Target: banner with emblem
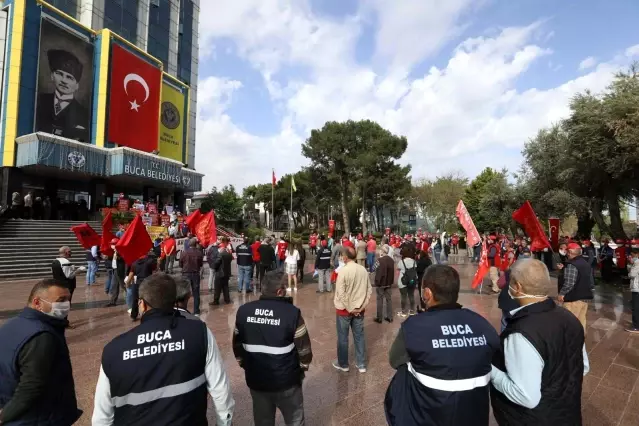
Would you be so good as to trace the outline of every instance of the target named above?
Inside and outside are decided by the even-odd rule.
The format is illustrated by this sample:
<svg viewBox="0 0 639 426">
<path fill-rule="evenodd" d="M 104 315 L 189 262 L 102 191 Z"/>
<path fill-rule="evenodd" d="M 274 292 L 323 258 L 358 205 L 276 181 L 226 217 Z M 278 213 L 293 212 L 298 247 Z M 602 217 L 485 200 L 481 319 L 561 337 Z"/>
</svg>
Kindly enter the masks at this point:
<svg viewBox="0 0 639 426">
<path fill-rule="evenodd" d="M 185 129 L 184 121 L 185 119 L 185 97 L 184 93 L 171 84 L 164 81 L 162 86 L 159 137 L 159 155 L 163 157 L 172 159 L 183 162 L 184 133 Z"/>
</svg>

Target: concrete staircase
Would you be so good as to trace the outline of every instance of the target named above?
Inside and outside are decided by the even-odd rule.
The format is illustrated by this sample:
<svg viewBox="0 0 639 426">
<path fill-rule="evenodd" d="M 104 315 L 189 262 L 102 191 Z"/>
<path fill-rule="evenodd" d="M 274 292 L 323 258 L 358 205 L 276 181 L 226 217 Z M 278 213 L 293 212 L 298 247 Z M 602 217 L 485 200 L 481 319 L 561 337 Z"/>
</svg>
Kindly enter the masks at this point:
<svg viewBox="0 0 639 426">
<path fill-rule="evenodd" d="M 79 243 L 74 233 L 70 232 L 70 227 L 84 222 L 19 220 L 10 219 L 0 225 L 0 282 L 7 281 L 43 278 L 51 276 L 51 262 L 58 256 L 59 248 L 66 245 L 70 247 L 73 255 L 71 261 L 78 266 L 86 266 L 86 251 Z M 101 235 L 101 222 L 96 222 L 87 222 L 97 233 Z M 104 263 L 100 263 L 100 271 L 104 269 Z"/>
</svg>

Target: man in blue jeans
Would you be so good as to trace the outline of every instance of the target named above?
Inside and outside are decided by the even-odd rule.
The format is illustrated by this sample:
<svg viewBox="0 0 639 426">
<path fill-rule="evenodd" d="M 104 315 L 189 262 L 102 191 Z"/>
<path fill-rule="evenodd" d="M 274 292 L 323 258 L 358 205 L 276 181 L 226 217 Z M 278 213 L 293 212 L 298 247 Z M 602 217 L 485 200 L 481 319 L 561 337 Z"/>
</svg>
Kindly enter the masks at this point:
<svg viewBox="0 0 639 426">
<path fill-rule="evenodd" d="M 241 293 L 244 291 L 251 292 L 251 279 L 253 263 L 253 254 L 251 246 L 248 244 L 249 240 L 248 237 L 244 237 L 243 242 L 236 248 L 236 252 L 238 269 L 238 292 Z"/>
<path fill-rule="evenodd" d="M 98 263 L 100 256 L 98 246 L 94 244 L 87 252 L 86 258 L 87 262 L 86 284 L 89 286 L 95 283 L 96 275 L 98 267 Z"/>
<path fill-rule="evenodd" d="M 340 255 L 343 266 L 339 271 L 335 288 L 335 295 L 334 302 L 336 310 L 337 346 L 337 360 L 332 363 L 333 367 L 344 372 L 349 372 L 348 349 L 348 330 L 352 329 L 356 360 L 356 366 L 361 374 L 366 372 L 366 348 L 364 332 L 364 312 L 372 293 L 372 288 L 367 270 L 363 266 L 356 264 L 356 251 L 351 247 L 343 246 L 340 250 Z"/>
</svg>

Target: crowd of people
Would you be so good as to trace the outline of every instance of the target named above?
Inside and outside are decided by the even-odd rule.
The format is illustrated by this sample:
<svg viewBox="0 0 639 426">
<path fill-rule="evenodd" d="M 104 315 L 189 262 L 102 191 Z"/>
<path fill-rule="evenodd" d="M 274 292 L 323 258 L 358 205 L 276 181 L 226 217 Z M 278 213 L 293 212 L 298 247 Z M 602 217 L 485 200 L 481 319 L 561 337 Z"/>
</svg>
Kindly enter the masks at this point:
<svg viewBox="0 0 639 426">
<path fill-rule="evenodd" d="M 368 369 L 364 319 L 375 288 L 376 298 L 375 323 L 393 322 L 392 290 L 397 284 L 402 308 L 396 313 L 403 321 L 388 353 L 389 364 L 396 370 L 387 388 L 383 406 L 389 426 L 436 425 L 489 425 L 490 408 L 499 425 L 538 424 L 542 425 L 581 424 L 581 387 L 589 366 L 585 344 L 586 314 L 595 284 L 590 246 L 562 240 L 557 257 L 551 263 L 559 272 L 556 301 L 547 263 L 535 258 L 525 237 L 511 241 L 496 234 L 485 235 L 484 252 L 490 267 L 489 276 L 503 315 L 499 334 L 484 317 L 458 304 L 461 281 L 456 269 L 446 264 L 450 236 L 385 236 L 378 242 L 370 235 L 344 236 L 340 239 L 313 234 L 309 246 L 319 293 L 333 293 L 336 321 L 336 358 L 331 364 L 341 375 L 350 371 L 349 332 L 353 337 L 356 370 L 363 375 Z M 231 346 L 251 393 L 254 425 L 272 426 L 279 409 L 287 426 L 305 424 L 302 383 L 313 359 L 312 341 L 301 311 L 294 303 L 300 271 L 304 269 L 306 252 L 301 242 L 264 236 L 253 241 L 246 238 L 234 248 L 223 236 L 204 248 L 192 237 L 179 258 L 180 275 L 174 273 L 176 247 L 173 235 L 167 235 L 149 254 L 127 266 L 116 251 L 117 238 L 111 242 L 114 255 L 103 260 L 110 266 L 105 291 L 110 294 L 109 306 L 116 305 L 120 289 L 124 288 L 131 318 L 143 321 L 104 346 L 95 394 L 92 424 L 97 426 L 140 422 L 159 425 L 194 425 L 207 423 L 207 393 L 212 397 L 217 425 L 232 425 L 235 404 L 226 370 L 214 335 L 200 318 L 200 282 L 206 261 L 210 269 L 208 289 L 214 293 L 211 306 L 231 302 L 229 287 L 233 258 L 237 260 L 238 292 L 259 292 L 260 297 L 238 307 Z M 0 424 L 72 425 L 80 416 L 64 329 L 69 326 L 70 305 L 79 268 L 70 263 L 71 250 L 64 246 L 52 264 L 53 278 L 38 282 L 29 294 L 27 307 L 0 328 Z M 639 309 L 639 248 L 631 248 L 626 266 L 633 293 L 633 324 L 627 331 L 637 332 Z M 89 249 L 87 263 L 101 260 Z M 600 260 L 608 252 L 602 249 L 593 256 Z M 193 298 L 193 312 L 187 308 Z"/>
</svg>

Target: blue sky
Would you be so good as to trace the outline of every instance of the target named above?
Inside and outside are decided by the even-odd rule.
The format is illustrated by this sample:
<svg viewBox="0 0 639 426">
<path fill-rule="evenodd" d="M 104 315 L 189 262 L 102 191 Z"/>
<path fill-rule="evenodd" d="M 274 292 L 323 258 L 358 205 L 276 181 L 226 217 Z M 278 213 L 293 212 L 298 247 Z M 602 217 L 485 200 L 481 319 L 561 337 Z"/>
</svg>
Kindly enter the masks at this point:
<svg viewBox="0 0 639 426">
<path fill-rule="evenodd" d="M 268 182 L 273 167 L 278 175 L 296 171 L 306 163 L 299 148 L 311 129 L 321 127 L 325 121 L 370 118 L 394 132 L 408 137 L 410 147 L 401 162 L 413 164 L 413 179 L 430 178 L 455 170 L 472 177 L 486 166 L 519 168 L 521 147 L 538 129 L 566 116 L 569 97 L 582 90 L 603 91 L 614 72 L 639 59 L 638 2 L 627 0 L 419 0 L 250 0 L 206 0 L 201 2 L 198 137 L 196 167 L 207 174 L 205 188 L 233 183 L 240 188 L 253 183 Z"/>
</svg>

